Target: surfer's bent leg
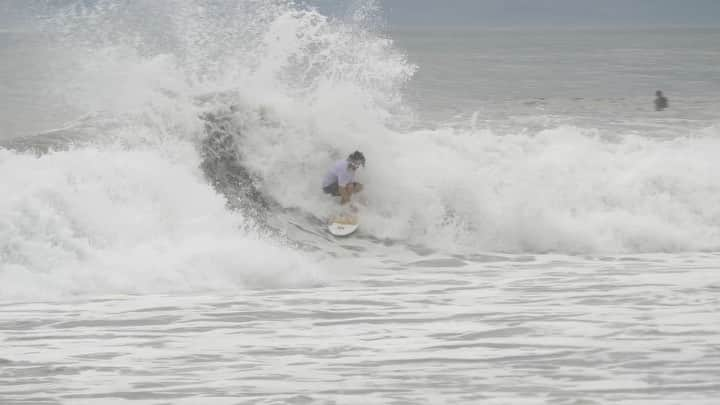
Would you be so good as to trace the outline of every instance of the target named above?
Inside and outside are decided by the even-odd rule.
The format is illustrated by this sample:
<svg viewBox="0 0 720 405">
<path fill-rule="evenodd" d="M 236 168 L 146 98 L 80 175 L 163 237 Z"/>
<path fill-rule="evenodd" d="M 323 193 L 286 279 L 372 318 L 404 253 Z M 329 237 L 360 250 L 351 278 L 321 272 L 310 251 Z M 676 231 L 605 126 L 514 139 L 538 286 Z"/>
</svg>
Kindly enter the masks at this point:
<svg viewBox="0 0 720 405">
<path fill-rule="evenodd" d="M 337 182 L 334 183 L 323 188 L 323 192 L 327 194 L 329 194 L 333 196 L 340 196 L 339 187 Z"/>
</svg>

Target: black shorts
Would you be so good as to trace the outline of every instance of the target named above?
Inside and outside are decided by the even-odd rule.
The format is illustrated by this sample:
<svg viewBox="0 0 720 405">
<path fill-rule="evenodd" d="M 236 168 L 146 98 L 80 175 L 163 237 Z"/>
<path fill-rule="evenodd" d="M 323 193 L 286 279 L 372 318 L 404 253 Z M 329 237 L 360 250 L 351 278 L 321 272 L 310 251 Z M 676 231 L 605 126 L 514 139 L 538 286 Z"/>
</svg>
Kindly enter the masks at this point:
<svg viewBox="0 0 720 405">
<path fill-rule="evenodd" d="M 323 192 L 327 194 L 329 194 L 333 196 L 340 196 L 339 190 L 339 186 L 337 182 L 335 182 L 330 185 L 323 187 Z M 352 182 L 353 186 L 355 186 L 359 184 L 360 183 L 354 182 Z"/>
</svg>

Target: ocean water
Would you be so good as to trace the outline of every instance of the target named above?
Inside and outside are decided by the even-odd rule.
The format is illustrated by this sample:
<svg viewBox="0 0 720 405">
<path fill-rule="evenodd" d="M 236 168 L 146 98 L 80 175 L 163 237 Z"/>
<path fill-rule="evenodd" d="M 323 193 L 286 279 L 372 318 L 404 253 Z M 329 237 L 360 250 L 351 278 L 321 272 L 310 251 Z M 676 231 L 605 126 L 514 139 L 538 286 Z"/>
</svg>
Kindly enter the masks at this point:
<svg viewBox="0 0 720 405">
<path fill-rule="evenodd" d="M 0 336 L 0 404 L 609 404 L 714 404 L 720 396 L 720 149 L 720 29 L 511 29 L 383 27 L 375 2 L 356 2 L 342 19 L 288 1 L 143 1 L 27 2 L 15 13 L 34 16 L 23 31 L 0 32 Z M 337 206 L 318 190 L 327 165 L 357 148 L 364 151 L 369 163 L 358 175 L 366 187 L 360 207 L 361 229 L 352 237 L 336 240 L 325 231 L 324 221 Z M 653 111 L 654 91 L 663 90 L 671 102 L 668 111 Z"/>
</svg>

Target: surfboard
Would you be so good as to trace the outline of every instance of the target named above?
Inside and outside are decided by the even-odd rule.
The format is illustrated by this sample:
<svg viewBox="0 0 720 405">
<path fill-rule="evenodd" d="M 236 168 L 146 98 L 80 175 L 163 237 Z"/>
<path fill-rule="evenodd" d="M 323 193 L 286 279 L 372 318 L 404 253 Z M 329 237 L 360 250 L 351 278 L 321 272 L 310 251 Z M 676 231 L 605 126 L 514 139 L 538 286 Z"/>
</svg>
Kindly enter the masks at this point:
<svg viewBox="0 0 720 405">
<path fill-rule="evenodd" d="M 357 216 L 351 215 L 339 215 L 331 219 L 328 225 L 328 229 L 331 234 L 342 237 L 351 235 L 353 233 L 357 230 L 359 226 L 359 222 Z"/>
</svg>

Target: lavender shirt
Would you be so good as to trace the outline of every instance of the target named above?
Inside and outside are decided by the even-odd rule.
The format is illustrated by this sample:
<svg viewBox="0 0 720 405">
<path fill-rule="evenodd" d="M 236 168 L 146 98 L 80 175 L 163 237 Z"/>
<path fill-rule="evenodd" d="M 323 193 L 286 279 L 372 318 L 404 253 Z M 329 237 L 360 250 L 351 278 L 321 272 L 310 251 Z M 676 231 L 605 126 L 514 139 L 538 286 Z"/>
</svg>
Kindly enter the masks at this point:
<svg viewBox="0 0 720 405">
<path fill-rule="evenodd" d="M 355 171 L 348 168 L 348 160 L 340 160 L 335 162 L 328 172 L 323 180 L 322 187 L 324 188 L 331 185 L 336 182 L 337 182 L 340 187 L 343 187 L 350 183 L 355 182 Z"/>
</svg>

